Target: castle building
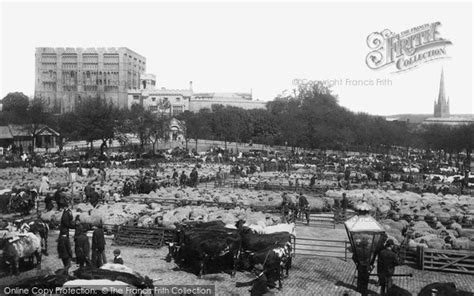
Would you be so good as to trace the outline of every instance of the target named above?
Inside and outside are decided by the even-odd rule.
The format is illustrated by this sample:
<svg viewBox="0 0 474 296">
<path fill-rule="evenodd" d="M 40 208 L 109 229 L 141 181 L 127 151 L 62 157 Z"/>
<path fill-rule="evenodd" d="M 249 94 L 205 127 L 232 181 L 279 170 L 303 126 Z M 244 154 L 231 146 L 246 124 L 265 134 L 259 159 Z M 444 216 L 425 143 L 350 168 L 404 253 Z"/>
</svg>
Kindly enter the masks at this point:
<svg viewBox="0 0 474 296">
<path fill-rule="evenodd" d="M 450 117 L 449 104 L 449 99 L 446 98 L 445 88 L 444 83 L 444 72 L 442 69 L 441 75 L 439 91 L 437 102 L 435 99 L 434 108 L 434 117 L 437 118 L 445 118 Z"/>
<path fill-rule="evenodd" d="M 44 100 L 48 109 L 55 113 L 63 113 L 73 111 L 76 105 L 86 98 L 99 97 L 121 108 L 126 108 L 128 104 L 128 90 L 140 89 L 140 77 L 146 70 L 146 58 L 126 47 L 114 48 L 49 48 L 43 47 L 36 48 L 35 61 L 35 97 L 39 97 Z"/>
</svg>

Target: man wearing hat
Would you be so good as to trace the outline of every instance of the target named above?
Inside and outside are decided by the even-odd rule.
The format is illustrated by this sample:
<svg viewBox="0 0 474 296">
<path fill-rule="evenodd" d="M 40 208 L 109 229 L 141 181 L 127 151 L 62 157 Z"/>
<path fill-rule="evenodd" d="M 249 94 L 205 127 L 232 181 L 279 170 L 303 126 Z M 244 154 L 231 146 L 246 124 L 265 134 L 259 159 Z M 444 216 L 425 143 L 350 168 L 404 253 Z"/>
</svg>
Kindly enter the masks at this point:
<svg viewBox="0 0 474 296">
<path fill-rule="evenodd" d="M 59 230 L 66 235 L 69 236 L 69 229 L 74 229 L 75 227 L 74 218 L 71 209 L 70 210 L 71 205 L 69 202 L 65 201 L 64 206 L 65 204 L 65 207 L 61 217 Z"/>
<path fill-rule="evenodd" d="M 305 196 L 304 196 L 302 192 L 300 192 L 299 198 L 298 200 L 299 212 L 302 214 L 300 215 L 304 214 L 308 225 L 309 225 L 310 218 L 309 217 L 309 203 Z"/>
<path fill-rule="evenodd" d="M 392 285 L 393 284 L 392 277 L 395 271 L 395 266 L 399 265 L 400 261 L 398 255 L 393 251 L 394 243 L 393 239 L 388 239 L 386 243 L 385 248 L 380 252 L 378 256 L 377 267 L 377 274 L 379 278 L 379 282 L 381 287 L 381 296 L 385 295 Z"/>
<path fill-rule="evenodd" d="M 254 272 L 256 276 L 257 277 L 253 280 L 249 282 L 243 282 L 245 283 L 238 282 L 236 283 L 236 287 L 250 286 L 251 284 L 252 288 L 249 290 L 251 296 L 257 296 L 266 295 L 264 294 L 268 292 L 267 282 L 267 278 L 265 274 L 263 265 L 261 264 L 256 264 L 254 267 Z"/>
</svg>

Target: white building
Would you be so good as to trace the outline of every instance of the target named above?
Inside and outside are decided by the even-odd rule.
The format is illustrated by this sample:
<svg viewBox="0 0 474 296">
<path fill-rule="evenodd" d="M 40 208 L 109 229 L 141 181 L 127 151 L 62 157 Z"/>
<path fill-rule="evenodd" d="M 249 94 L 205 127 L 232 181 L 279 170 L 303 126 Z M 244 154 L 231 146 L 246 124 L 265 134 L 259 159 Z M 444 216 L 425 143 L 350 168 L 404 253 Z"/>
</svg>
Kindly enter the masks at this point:
<svg viewBox="0 0 474 296">
<path fill-rule="evenodd" d="M 141 86 L 139 90 L 130 90 L 128 96 L 128 105 L 129 109 L 133 104 L 142 104 L 146 110 L 150 110 L 154 113 L 158 113 L 167 114 L 171 116 L 177 115 L 189 109 L 189 102 L 192 95 L 192 84 L 190 83 L 189 89 L 176 89 L 156 88 L 156 77 L 152 74 L 146 74 L 141 77 Z"/>
</svg>

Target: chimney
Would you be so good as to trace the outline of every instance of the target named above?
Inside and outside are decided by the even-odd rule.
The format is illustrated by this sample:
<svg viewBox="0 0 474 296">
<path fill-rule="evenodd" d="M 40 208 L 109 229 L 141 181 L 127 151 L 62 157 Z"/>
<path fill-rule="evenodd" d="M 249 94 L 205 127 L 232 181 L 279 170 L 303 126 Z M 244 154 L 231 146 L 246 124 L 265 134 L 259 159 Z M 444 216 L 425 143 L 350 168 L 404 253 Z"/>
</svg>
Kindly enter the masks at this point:
<svg viewBox="0 0 474 296">
<path fill-rule="evenodd" d="M 193 87 L 192 86 L 193 82 L 191 80 L 189 83 L 189 88 L 191 92 L 193 91 Z"/>
</svg>

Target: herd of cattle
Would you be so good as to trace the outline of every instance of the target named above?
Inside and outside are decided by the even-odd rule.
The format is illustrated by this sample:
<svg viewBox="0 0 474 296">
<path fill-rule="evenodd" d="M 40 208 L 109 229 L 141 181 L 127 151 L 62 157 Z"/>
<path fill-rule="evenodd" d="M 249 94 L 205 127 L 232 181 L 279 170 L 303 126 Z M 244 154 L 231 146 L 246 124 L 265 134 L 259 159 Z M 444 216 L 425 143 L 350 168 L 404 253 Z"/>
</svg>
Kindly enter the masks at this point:
<svg viewBox="0 0 474 296">
<path fill-rule="evenodd" d="M 175 263 L 182 268 L 195 273 L 200 277 L 204 274 L 219 271 L 231 271 L 231 277 L 235 276 L 236 270 L 252 270 L 256 264 L 262 264 L 265 270 L 269 287 L 275 287 L 278 280 L 278 288 L 282 289 L 282 281 L 285 271 L 287 276 L 291 267 L 292 255 L 292 242 L 295 224 L 283 224 L 277 225 L 265 233 L 258 233 L 245 225 L 241 219 L 234 225 L 226 225 L 221 221 L 215 221 L 200 223 L 190 223 L 182 224 L 176 229 L 174 241 L 168 244 L 169 250 L 167 261 L 174 259 Z"/>
</svg>

